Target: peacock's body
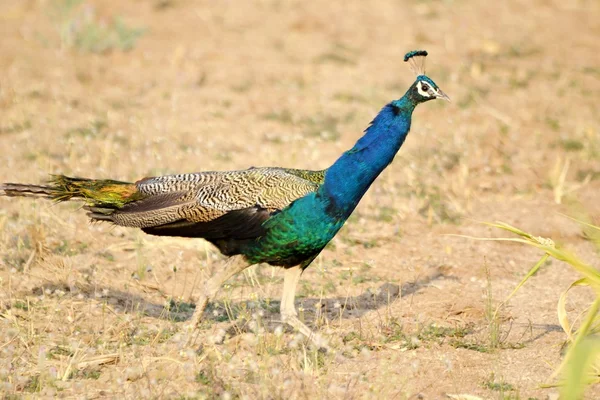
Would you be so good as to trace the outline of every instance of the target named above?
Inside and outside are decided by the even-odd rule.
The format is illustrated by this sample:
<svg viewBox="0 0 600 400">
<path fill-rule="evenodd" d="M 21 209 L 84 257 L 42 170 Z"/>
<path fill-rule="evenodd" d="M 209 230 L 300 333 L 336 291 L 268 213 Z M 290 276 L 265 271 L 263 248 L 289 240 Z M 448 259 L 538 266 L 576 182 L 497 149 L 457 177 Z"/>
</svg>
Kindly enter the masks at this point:
<svg viewBox="0 0 600 400">
<path fill-rule="evenodd" d="M 206 282 L 192 321 L 193 326 L 197 326 L 207 302 L 215 296 L 222 283 L 230 277 L 253 264 L 266 263 L 286 268 L 281 309 L 282 319 L 309 336 L 314 335 L 296 316 L 294 304 L 295 289 L 301 273 L 314 259 L 342 227 L 372 183 L 392 160 L 410 131 L 412 112 L 419 103 L 438 98 L 449 99 L 432 80 L 424 75 L 418 60 L 423 60 L 427 53 L 418 51 L 406 54 L 405 61 L 410 61 L 418 73 L 417 79 L 403 97 L 388 104 L 381 110 L 352 149 L 348 150 L 326 171 L 314 171 L 279 168 L 252 168 L 240 171 L 218 172 L 206 172 L 146 178 L 134 183 L 105 180 L 93 180 L 55 176 L 48 185 L 0 184 L 0 194 L 11 196 L 39 195 L 62 201 L 77 199 L 84 200 L 92 220 L 109 221 L 117 225 L 140 228 L 148 234 L 167 236 L 200 237 L 210 241 L 224 254 L 232 257 L 223 269 Z"/>
</svg>

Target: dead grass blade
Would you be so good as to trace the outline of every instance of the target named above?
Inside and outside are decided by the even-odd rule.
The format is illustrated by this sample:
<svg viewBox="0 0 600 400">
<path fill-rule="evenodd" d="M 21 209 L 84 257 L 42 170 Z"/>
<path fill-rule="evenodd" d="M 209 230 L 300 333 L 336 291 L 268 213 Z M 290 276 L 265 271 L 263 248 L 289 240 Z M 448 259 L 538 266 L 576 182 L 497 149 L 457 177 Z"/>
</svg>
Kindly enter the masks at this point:
<svg viewBox="0 0 600 400">
<path fill-rule="evenodd" d="M 77 369 L 83 369 L 89 367 L 95 367 L 103 365 L 108 364 L 116 363 L 120 357 L 119 353 L 112 353 L 110 354 L 102 355 L 94 357 L 89 358 L 78 362 L 77 365 Z"/>
<path fill-rule="evenodd" d="M 589 283 L 586 278 L 582 278 L 572 283 L 561 295 L 558 302 L 557 310 L 559 322 L 562 328 L 568 336 L 568 341 L 573 341 L 572 328 L 568 320 L 566 308 L 566 301 L 568 292 L 575 286 L 589 286 Z"/>
</svg>

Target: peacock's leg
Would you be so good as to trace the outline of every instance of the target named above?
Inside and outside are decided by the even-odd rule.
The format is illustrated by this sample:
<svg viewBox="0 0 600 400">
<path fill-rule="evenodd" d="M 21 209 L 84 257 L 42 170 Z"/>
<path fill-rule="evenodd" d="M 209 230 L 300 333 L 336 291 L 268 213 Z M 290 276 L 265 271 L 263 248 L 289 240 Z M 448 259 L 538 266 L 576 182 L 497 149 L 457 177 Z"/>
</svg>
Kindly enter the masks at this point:
<svg viewBox="0 0 600 400">
<path fill-rule="evenodd" d="M 318 334 L 314 332 L 298 319 L 294 303 L 296 288 L 303 270 L 301 266 L 296 266 L 285 270 L 282 298 L 280 308 L 281 318 L 283 322 L 288 324 L 310 339 L 317 347 L 327 350 L 329 349 L 327 341 Z"/>
<path fill-rule="evenodd" d="M 216 272 L 209 280 L 205 282 L 202 292 L 196 302 L 196 306 L 195 311 L 188 324 L 194 329 L 196 329 L 202 319 L 203 313 L 209 301 L 214 298 L 220 289 L 223 283 L 233 276 L 247 268 L 251 265 L 242 255 L 237 255 L 229 258 L 223 267 L 223 268 Z"/>
</svg>

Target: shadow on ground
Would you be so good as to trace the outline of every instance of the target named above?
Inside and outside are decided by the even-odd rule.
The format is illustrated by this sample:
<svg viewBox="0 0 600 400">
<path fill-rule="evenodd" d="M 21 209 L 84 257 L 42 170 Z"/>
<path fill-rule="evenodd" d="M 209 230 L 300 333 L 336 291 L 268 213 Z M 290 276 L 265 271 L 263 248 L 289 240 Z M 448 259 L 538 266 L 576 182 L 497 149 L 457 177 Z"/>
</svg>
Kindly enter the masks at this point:
<svg viewBox="0 0 600 400">
<path fill-rule="evenodd" d="M 297 307 L 301 302 L 307 321 L 314 320 L 314 313 L 318 312 L 331 318 L 340 318 L 349 319 L 358 318 L 368 312 L 389 306 L 400 297 L 412 295 L 433 282 L 440 279 L 453 279 L 439 270 L 432 274 L 401 285 L 385 283 L 375 288 L 369 288 L 358 296 L 323 298 L 296 298 Z M 46 295 L 65 295 L 96 299 L 112 307 L 115 312 L 130 313 L 141 313 L 147 316 L 179 322 L 190 318 L 195 309 L 195 304 L 171 300 L 167 300 L 162 304 L 149 301 L 140 295 L 108 287 L 101 287 L 93 285 L 78 285 L 74 287 L 63 281 L 57 281 L 33 288 L 31 293 L 37 296 Z M 266 316 L 278 323 L 279 300 L 272 300 L 267 305 L 260 302 L 244 301 L 229 304 L 229 308 L 234 311 L 234 320 L 238 315 L 237 310 L 263 310 Z M 204 313 L 204 320 L 212 322 L 223 322 L 229 319 L 224 311 L 223 302 L 218 301 L 209 304 Z"/>
</svg>

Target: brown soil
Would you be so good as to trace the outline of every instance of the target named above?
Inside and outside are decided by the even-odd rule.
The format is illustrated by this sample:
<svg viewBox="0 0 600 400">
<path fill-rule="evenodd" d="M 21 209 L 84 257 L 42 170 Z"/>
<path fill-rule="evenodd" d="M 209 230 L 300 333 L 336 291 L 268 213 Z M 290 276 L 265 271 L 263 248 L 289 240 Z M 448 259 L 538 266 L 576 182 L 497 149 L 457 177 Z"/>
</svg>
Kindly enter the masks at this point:
<svg viewBox="0 0 600 400">
<path fill-rule="evenodd" d="M 165 173 L 236 169 L 271 165 L 314 169 L 327 167 L 357 139 L 381 106 L 402 95 L 414 78 L 402 59 L 405 51 L 423 47 L 429 51 L 428 74 L 454 101 L 422 104 L 413 116 L 413 129 L 399 155 L 364 198 L 351 220 L 303 276 L 297 303 L 308 324 L 329 337 L 334 351 L 321 355 L 286 328 L 280 335 L 278 308 L 282 271 L 261 265 L 231 280 L 209 312 L 201 335 L 190 348 L 183 325 L 190 314 L 194 288 L 223 260 L 205 241 L 151 237 L 132 229 L 89 224 L 79 206 L 12 198 L 0 198 L 0 394 L 86 398 L 382 398 L 438 399 L 467 394 L 486 399 L 556 398 L 557 388 L 543 388 L 560 362 L 565 337 L 555 312 L 559 295 L 579 276 L 566 265 L 554 260 L 529 281 L 490 323 L 490 309 L 504 300 L 542 254 L 532 248 L 504 242 L 483 242 L 447 234 L 487 237 L 509 236 L 477 221 L 504 221 L 572 249 L 583 259 L 598 266 L 598 249 L 582 236 L 581 227 L 561 214 L 600 222 L 600 3 L 593 0 L 477 2 L 425 1 L 334 2 L 330 1 L 85 1 L 69 15 L 64 1 L 4 0 L 0 6 L 0 181 L 38 183 L 50 173 L 128 180 Z M 92 33 L 80 33 L 86 14 L 98 28 L 110 30 L 117 15 L 129 27 L 146 28 L 131 50 L 86 51 L 84 39 L 96 44 Z M 579 288 L 568 299 L 571 320 L 586 309 L 593 294 Z M 600 399 L 600 389 L 591 387 L 586 396 Z"/>
</svg>

